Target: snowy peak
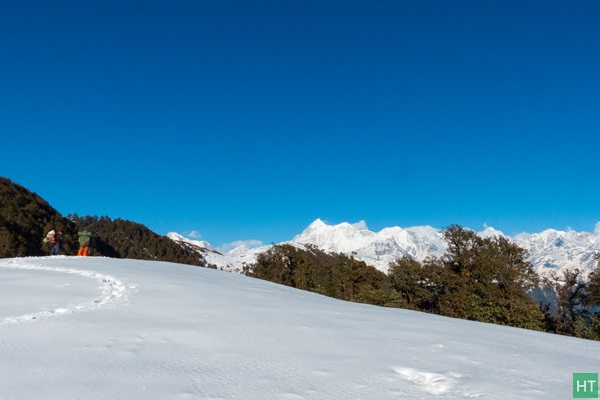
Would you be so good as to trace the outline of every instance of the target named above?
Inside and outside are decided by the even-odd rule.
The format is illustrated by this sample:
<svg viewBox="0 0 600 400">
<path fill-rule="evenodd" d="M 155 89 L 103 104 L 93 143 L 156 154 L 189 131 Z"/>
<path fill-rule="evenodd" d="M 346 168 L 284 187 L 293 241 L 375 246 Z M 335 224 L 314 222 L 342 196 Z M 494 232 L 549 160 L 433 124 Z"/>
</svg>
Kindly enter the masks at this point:
<svg viewBox="0 0 600 400">
<path fill-rule="evenodd" d="M 299 235 L 293 238 L 292 242 L 300 244 L 313 244 L 326 251 L 346 253 L 351 253 L 357 246 L 369 244 L 369 238 L 374 234 L 367 230 L 362 230 L 357 226 L 346 222 L 336 225 L 328 225 L 318 219 Z"/>
<path fill-rule="evenodd" d="M 386 228 L 377 233 L 366 229 L 366 224 L 362 221 L 353 225 L 346 222 L 335 225 L 328 225 L 319 219 L 311 224 L 305 231 L 295 237 L 292 242 L 300 244 L 309 244 L 314 245 L 325 251 L 349 254 L 354 254 L 356 258 L 364 261 L 368 264 L 372 265 L 383 271 L 387 271 L 390 262 L 404 256 L 408 256 L 420 260 L 431 254 L 440 255 L 445 251 L 445 246 L 440 233 L 433 228 L 425 226 L 405 229 L 398 227 Z"/>
<path fill-rule="evenodd" d="M 246 265 L 242 260 L 243 256 L 239 255 L 238 257 L 232 256 L 224 255 L 214 250 L 208 242 L 189 239 L 179 234 L 173 232 L 169 232 L 167 237 L 183 246 L 191 246 L 206 260 L 208 267 L 234 272 L 241 273 Z M 241 250 L 238 251 L 241 255 Z"/>
<path fill-rule="evenodd" d="M 406 255 L 422 262 L 428 255 L 439 256 L 444 254 L 447 248 L 441 231 L 430 226 L 421 226 L 405 228 L 397 227 L 387 227 L 376 233 L 359 227 L 361 225 L 366 228 L 363 220 L 358 224 L 342 223 L 335 225 L 329 225 L 318 219 L 299 235 L 294 238 L 292 242 L 314 245 L 325 251 L 338 252 L 355 255 L 355 257 L 386 272 L 390 262 Z M 511 237 L 492 227 L 487 226 L 477 234 L 484 238 L 499 237 L 507 237 L 528 251 L 530 261 L 540 276 L 548 278 L 553 270 L 559 273 L 565 270 L 577 268 L 583 271 L 585 277 L 598 265 L 593 255 L 600 251 L 600 223 L 596 223 L 594 232 L 561 231 L 550 229 L 534 234 L 521 234 Z"/>
<path fill-rule="evenodd" d="M 479 236 L 485 238 L 499 237 L 506 236 L 502 231 L 496 230 L 496 229 L 492 227 L 486 226 L 484 230 L 478 233 Z"/>
<path fill-rule="evenodd" d="M 441 230 L 426 225 L 404 228 L 398 226 L 385 228 L 378 232 L 370 231 L 364 221 L 352 224 L 345 222 L 335 225 L 330 225 L 318 218 L 291 241 L 286 243 L 300 247 L 308 244 L 316 246 L 324 251 L 351 255 L 387 273 L 390 263 L 405 256 L 421 261 L 430 256 L 441 256 L 446 252 L 447 246 Z M 530 261 L 540 276 L 549 277 L 552 271 L 561 272 L 567 269 L 579 268 L 586 276 L 598 265 L 593 255 L 600 251 L 600 222 L 594 232 L 561 231 L 549 229 L 539 233 L 531 234 L 524 233 L 511 237 L 496 229 L 486 226 L 484 230 L 477 233 L 482 237 L 507 237 L 528 251 Z M 272 246 L 266 246 L 250 249 L 245 246 L 238 247 L 225 254 L 218 253 L 206 242 L 187 239 L 175 233 L 168 233 L 171 239 L 196 246 L 209 263 L 221 269 L 240 273 L 245 267 L 255 263 L 257 255 L 267 250 Z"/>
<path fill-rule="evenodd" d="M 215 251 L 212 247 L 208 242 L 204 241 L 194 240 L 186 238 L 179 234 L 174 232 L 169 232 L 166 236 L 170 239 L 176 242 L 184 242 L 191 245 L 196 247 L 202 250 Z"/>
<path fill-rule="evenodd" d="M 321 227 L 327 225 L 319 218 L 313 222 L 306 228 L 305 232 L 307 231 L 319 229 Z"/>
<path fill-rule="evenodd" d="M 600 251 L 600 236 L 595 233 L 585 232 L 577 232 L 572 230 L 562 231 L 558 231 L 551 228 L 540 233 L 532 234 L 523 234 L 515 236 L 514 241 L 528 251 L 530 260 L 540 275 L 545 276 L 549 276 L 550 272 L 554 270 L 560 273 L 565 270 L 578 268 L 587 276 L 597 265 L 597 260 L 594 259 L 594 254 Z"/>
</svg>

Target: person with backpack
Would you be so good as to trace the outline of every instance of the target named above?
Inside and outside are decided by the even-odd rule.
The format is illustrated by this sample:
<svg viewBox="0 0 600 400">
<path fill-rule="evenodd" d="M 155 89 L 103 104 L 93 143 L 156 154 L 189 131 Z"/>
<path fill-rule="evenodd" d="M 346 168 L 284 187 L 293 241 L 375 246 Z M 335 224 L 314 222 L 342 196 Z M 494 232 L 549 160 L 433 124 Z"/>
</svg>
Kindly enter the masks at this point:
<svg viewBox="0 0 600 400">
<path fill-rule="evenodd" d="M 55 255 L 59 255 L 60 248 L 62 244 L 63 240 L 62 230 L 59 230 L 55 231 L 53 230 L 48 233 L 47 238 L 49 238 L 49 240 L 51 247 L 50 254 L 51 256 Z"/>
<path fill-rule="evenodd" d="M 78 256 L 86 256 L 88 255 L 90 240 L 92 234 L 88 231 L 80 231 L 82 232 L 78 232 L 78 241 L 80 245 L 79 251 L 78 252 Z"/>
</svg>

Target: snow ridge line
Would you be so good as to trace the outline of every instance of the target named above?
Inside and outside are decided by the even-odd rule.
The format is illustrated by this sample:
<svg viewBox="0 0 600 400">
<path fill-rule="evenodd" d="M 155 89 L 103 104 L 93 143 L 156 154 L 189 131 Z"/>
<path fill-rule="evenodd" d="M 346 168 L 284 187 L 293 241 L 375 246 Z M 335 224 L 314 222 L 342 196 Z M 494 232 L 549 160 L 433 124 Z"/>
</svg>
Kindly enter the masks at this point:
<svg viewBox="0 0 600 400">
<path fill-rule="evenodd" d="M 16 269 L 46 271 L 79 275 L 83 277 L 97 280 L 100 284 L 100 297 L 90 301 L 86 301 L 81 303 L 51 310 L 47 310 L 16 316 L 12 316 L 6 317 L 0 320 L 0 326 L 4 325 L 37 320 L 62 315 L 67 315 L 83 311 L 97 310 L 110 304 L 124 303 L 127 299 L 127 292 L 135 286 L 128 287 L 124 282 L 115 277 L 94 271 L 80 270 L 72 268 L 54 267 L 45 266 L 30 264 L 22 264 L 13 259 L 7 263 L 0 263 L 0 269 Z"/>
</svg>

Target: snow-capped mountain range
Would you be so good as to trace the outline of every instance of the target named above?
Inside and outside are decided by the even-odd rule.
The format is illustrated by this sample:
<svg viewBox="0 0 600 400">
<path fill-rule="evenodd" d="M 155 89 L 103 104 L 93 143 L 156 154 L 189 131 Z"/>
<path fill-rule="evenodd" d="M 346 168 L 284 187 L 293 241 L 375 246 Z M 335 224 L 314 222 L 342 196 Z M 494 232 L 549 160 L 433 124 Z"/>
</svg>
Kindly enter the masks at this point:
<svg viewBox="0 0 600 400">
<path fill-rule="evenodd" d="M 329 225 L 318 218 L 301 233 L 286 243 L 301 247 L 307 244 L 314 245 L 324 251 L 349 254 L 387 273 L 389 263 L 403 256 L 409 256 L 420 261 L 430 255 L 439 256 L 444 254 L 447 247 L 440 230 L 429 226 L 419 226 L 406 228 L 396 227 L 386 228 L 378 232 L 369 231 L 364 222 L 355 224 L 345 223 Z M 560 231 L 549 229 L 539 233 L 531 234 L 524 233 L 511 237 L 490 227 L 478 233 L 481 237 L 506 236 L 528 251 L 529 259 L 540 276 L 549 278 L 551 271 L 559 272 L 569 269 L 579 268 L 586 276 L 598 265 L 593 255 L 600 251 L 600 221 L 596 226 L 595 232 Z M 172 240 L 194 246 L 204 255 L 208 263 L 220 269 L 236 272 L 241 272 L 245 266 L 254 263 L 257 255 L 269 249 L 271 245 L 250 249 L 244 246 L 237 247 L 225 254 L 218 253 L 206 242 L 188 239 L 176 233 L 168 233 Z"/>
</svg>

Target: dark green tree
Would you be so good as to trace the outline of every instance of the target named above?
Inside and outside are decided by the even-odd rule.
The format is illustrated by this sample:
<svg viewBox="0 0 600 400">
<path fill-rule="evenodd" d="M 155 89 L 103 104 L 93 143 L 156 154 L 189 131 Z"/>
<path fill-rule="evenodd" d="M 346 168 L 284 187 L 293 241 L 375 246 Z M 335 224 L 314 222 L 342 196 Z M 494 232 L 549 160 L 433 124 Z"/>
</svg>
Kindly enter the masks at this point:
<svg viewBox="0 0 600 400">
<path fill-rule="evenodd" d="M 586 305 L 590 307 L 596 307 L 598 311 L 596 312 L 600 314 L 600 253 L 596 253 L 594 257 L 598 262 L 596 269 L 590 273 L 589 277 L 588 296 L 586 300 Z"/>
<path fill-rule="evenodd" d="M 367 265 L 351 256 L 332 253 L 326 253 L 310 245 L 303 249 L 287 244 L 275 245 L 265 252 L 258 255 L 256 263 L 248 270 L 247 275 L 285 285 L 322 294 L 344 300 L 361 302 L 386 306 L 398 306 L 401 300 L 391 288 L 387 276 L 373 267 Z"/>
<path fill-rule="evenodd" d="M 430 258 L 422 264 L 414 260 L 404 258 L 392 263 L 389 274 L 392 284 L 412 308 L 453 317 L 535 329 L 543 329 L 544 315 L 537 303 L 528 296 L 527 292 L 538 284 L 537 274 L 526 260 L 526 251 L 504 237 L 482 238 L 472 231 L 453 224 L 442 232 L 449 249 L 441 258 Z"/>
<path fill-rule="evenodd" d="M 543 314 L 538 304 L 528 296 L 527 292 L 539 284 L 539 278 L 526 258 L 526 251 L 503 237 L 482 238 L 472 231 L 453 224 L 443 232 L 449 246 L 447 254 L 442 258 L 446 269 L 455 275 L 449 279 L 448 289 L 440 299 L 440 312 L 447 314 L 455 314 L 459 317 L 494 323 L 534 329 L 543 329 Z"/>
<path fill-rule="evenodd" d="M 391 263 L 388 272 L 388 276 L 395 291 L 399 293 L 404 302 L 406 308 L 422 311 L 431 312 L 436 312 L 436 298 L 434 272 L 430 265 L 424 265 L 410 257 L 405 256 Z"/>
<path fill-rule="evenodd" d="M 568 310 L 565 312 L 559 312 L 557 320 L 560 324 L 565 320 L 567 321 L 567 328 L 562 330 L 567 333 L 571 333 L 568 325 L 570 321 L 573 325 L 572 334 L 578 337 L 594 340 L 600 340 L 600 253 L 596 253 L 594 258 L 598 261 L 598 265 L 589 275 L 587 281 L 579 280 L 574 284 L 568 281 L 560 288 L 564 291 L 559 292 L 559 300 L 562 304 L 566 303 L 568 305 L 558 311 Z M 569 302 L 569 296 L 575 297 Z M 572 286 L 571 290 L 567 289 L 568 285 Z M 562 299 L 566 297 L 566 301 Z"/>
<path fill-rule="evenodd" d="M 557 308 L 552 315 L 555 332 L 568 335 L 576 335 L 576 330 L 583 332 L 583 326 L 589 321 L 590 311 L 587 305 L 588 301 L 588 288 L 589 284 L 583 277 L 579 269 L 567 270 L 560 274 L 553 271 L 550 279 L 545 280 L 546 284 L 550 285 L 555 291 L 557 295 Z"/>
</svg>

